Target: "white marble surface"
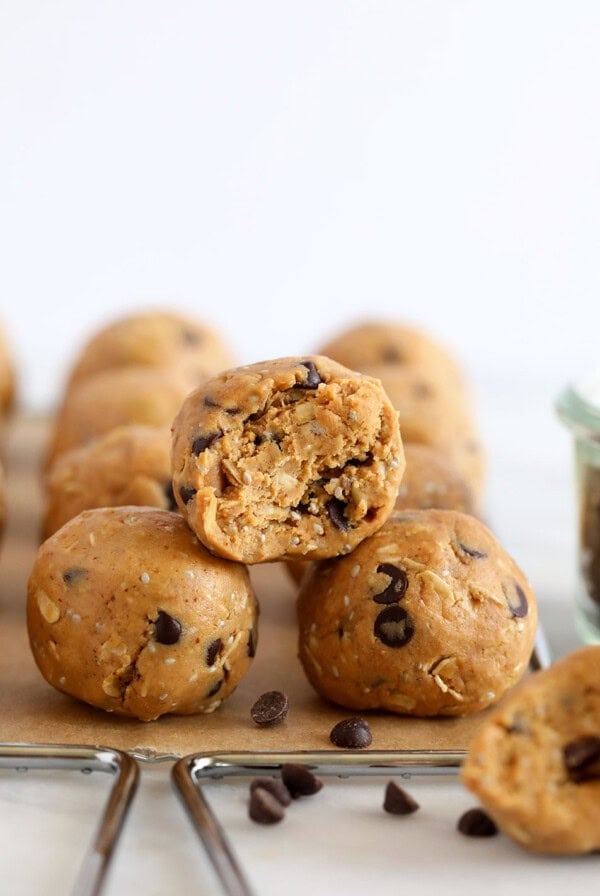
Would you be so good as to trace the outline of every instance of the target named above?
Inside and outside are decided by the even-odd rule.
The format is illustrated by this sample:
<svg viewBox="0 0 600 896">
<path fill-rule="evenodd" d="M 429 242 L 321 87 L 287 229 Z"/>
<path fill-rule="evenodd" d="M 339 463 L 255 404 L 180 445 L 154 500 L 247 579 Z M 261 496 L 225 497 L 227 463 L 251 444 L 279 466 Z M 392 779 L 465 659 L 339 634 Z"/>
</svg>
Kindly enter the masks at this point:
<svg viewBox="0 0 600 896">
<path fill-rule="evenodd" d="M 503 837 L 480 842 L 462 837 L 454 830 L 457 817 L 474 802 L 455 780 L 422 780 L 408 784 L 423 808 L 412 818 L 387 817 L 381 810 L 384 780 L 329 780 L 320 795 L 292 805 L 283 823 L 269 830 L 248 821 L 246 783 L 226 781 L 209 784 L 211 797 L 257 895 L 363 893 L 368 886 L 379 894 L 396 894 L 410 886 L 420 893 L 527 894 L 543 892 L 545 896 L 596 892 L 599 868 L 598 857 L 562 860 L 530 856 Z M 530 384 L 519 392 L 507 378 L 485 384 L 486 404 L 481 408 L 483 428 L 491 459 L 489 517 L 498 533 L 531 578 L 539 598 L 541 616 L 555 657 L 578 646 L 573 622 L 572 593 L 574 536 L 569 440 L 552 415 L 552 398 L 542 385 Z M 0 774 L 0 826 L 3 872 L 2 893 L 52 896 L 67 893 L 109 782 L 102 775 L 18 773 L 5 771 Z M 221 893 L 219 886 L 172 787 L 168 764 L 143 765 L 140 787 L 114 861 L 105 891 L 106 896 L 164 896 Z"/>
</svg>

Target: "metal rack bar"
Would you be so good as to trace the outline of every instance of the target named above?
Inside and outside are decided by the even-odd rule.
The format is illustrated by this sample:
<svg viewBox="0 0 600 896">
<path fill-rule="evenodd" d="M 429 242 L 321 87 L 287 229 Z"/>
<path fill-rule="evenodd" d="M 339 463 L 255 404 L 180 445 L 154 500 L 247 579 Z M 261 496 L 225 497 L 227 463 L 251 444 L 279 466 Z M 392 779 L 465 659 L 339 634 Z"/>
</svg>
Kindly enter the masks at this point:
<svg viewBox="0 0 600 896">
<path fill-rule="evenodd" d="M 103 886 L 107 870 L 126 816 L 136 791 L 139 777 L 139 769 L 135 760 L 122 751 L 102 747 L 32 744 L 0 744 L 0 768 L 21 770 L 38 769 L 71 769 L 85 771 L 98 771 L 112 774 L 115 778 L 99 824 L 82 862 L 71 896 L 98 896 Z"/>
</svg>

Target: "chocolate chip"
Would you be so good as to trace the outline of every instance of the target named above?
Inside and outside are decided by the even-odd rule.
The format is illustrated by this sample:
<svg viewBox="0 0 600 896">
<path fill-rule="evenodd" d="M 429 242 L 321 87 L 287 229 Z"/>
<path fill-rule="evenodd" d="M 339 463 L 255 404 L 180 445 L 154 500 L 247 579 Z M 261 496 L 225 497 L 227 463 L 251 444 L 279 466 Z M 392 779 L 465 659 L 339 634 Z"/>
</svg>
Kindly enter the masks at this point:
<svg viewBox="0 0 600 896">
<path fill-rule="evenodd" d="M 203 397 L 203 403 L 205 407 L 212 409 L 216 409 L 220 408 L 220 404 L 207 396 Z"/>
<path fill-rule="evenodd" d="M 177 643 L 181 637 L 182 629 L 181 623 L 164 611 L 160 610 L 154 625 L 154 637 L 157 642 L 162 644 L 169 645 Z"/>
<path fill-rule="evenodd" d="M 210 667 L 213 666 L 221 649 L 222 645 L 222 641 L 219 637 L 210 642 L 206 650 L 206 665 Z"/>
<path fill-rule="evenodd" d="M 457 546 L 460 552 L 465 554 L 469 557 L 476 559 L 484 559 L 488 557 L 487 553 L 479 550 L 475 548 L 468 546 L 461 542 L 457 542 Z"/>
<path fill-rule="evenodd" d="M 368 452 L 366 458 L 362 460 L 358 458 L 352 458 L 346 461 L 346 466 L 360 467 L 371 465 L 373 461 L 373 457 L 371 452 Z"/>
<path fill-rule="evenodd" d="M 167 500 L 168 504 L 167 510 L 171 511 L 177 511 L 177 505 L 174 494 L 172 481 L 168 479 L 163 485 L 163 491 Z"/>
<path fill-rule="evenodd" d="M 287 695 L 279 691 L 269 691 L 264 693 L 256 700 L 251 709 L 251 715 L 254 722 L 261 727 L 270 727 L 283 722 L 287 715 L 289 706 Z"/>
<path fill-rule="evenodd" d="M 193 442 L 192 447 L 192 451 L 195 456 L 197 456 L 212 446 L 217 440 L 223 436 L 223 430 L 217 430 L 219 431 L 212 432 L 205 435 L 198 436 Z"/>
<path fill-rule="evenodd" d="M 330 739 L 333 744 L 338 747 L 348 749 L 366 749 L 372 742 L 372 737 L 367 720 L 359 717 L 352 717 L 344 720 L 336 724 L 330 733 Z"/>
<path fill-rule="evenodd" d="M 204 339 L 204 335 L 197 331 L 191 330 L 186 328 L 182 330 L 181 334 L 182 336 L 182 341 L 186 344 L 190 346 L 196 346 L 200 344 Z"/>
<path fill-rule="evenodd" d="M 513 617 L 521 618 L 526 616 L 528 612 L 528 604 L 527 599 L 522 589 L 515 581 L 509 584 L 503 583 L 502 587 L 508 607 Z"/>
<path fill-rule="evenodd" d="M 293 388 L 300 389 L 316 389 L 323 381 L 313 361 L 304 361 L 300 364 L 308 370 L 308 374 L 305 380 L 295 384 Z"/>
<path fill-rule="evenodd" d="M 377 638 L 387 646 L 394 648 L 399 648 L 404 646 L 410 641 L 414 634 L 414 625 L 411 618 L 407 612 L 401 607 L 392 605 L 381 611 L 376 618 L 374 625 L 374 633 Z"/>
<path fill-rule="evenodd" d="M 62 576 L 64 583 L 70 587 L 88 576 L 87 570 L 79 567 L 72 567 L 63 572 Z"/>
<path fill-rule="evenodd" d="M 225 408 L 225 413 L 230 416 L 235 416 L 241 412 L 240 408 L 236 406 L 228 408 Z"/>
<path fill-rule="evenodd" d="M 289 791 L 283 782 L 280 778 L 259 777 L 252 780 L 250 784 L 250 793 L 260 787 L 273 795 L 283 807 L 290 805 L 291 801 L 291 796 Z"/>
<path fill-rule="evenodd" d="M 490 837 L 498 834 L 498 829 L 495 823 L 484 810 L 476 807 L 465 812 L 458 821 L 457 828 L 464 835 L 472 837 Z"/>
<path fill-rule="evenodd" d="M 382 573 L 391 578 L 390 584 L 381 592 L 373 596 L 373 600 L 377 603 L 386 604 L 398 603 L 404 596 L 408 587 L 408 578 L 406 572 L 390 563 L 380 563 L 377 568 L 377 573 Z"/>
<path fill-rule="evenodd" d="M 207 693 L 205 699 L 211 698 L 217 694 L 221 688 L 224 683 L 225 679 L 222 678 L 213 685 L 211 687 Z"/>
<path fill-rule="evenodd" d="M 322 781 L 318 778 L 305 766 L 294 764 L 284 764 L 281 768 L 281 778 L 288 790 L 292 798 L 296 799 L 301 796 L 312 795 L 318 792 L 323 786 Z"/>
<path fill-rule="evenodd" d="M 196 494 L 197 490 L 191 487 L 186 486 L 182 486 L 179 491 L 180 496 L 182 501 L 187 505 L 193 498 Z"/>
<path fill-rule="evenodd" d="M 413 387 L 413 393 L 416 398 L 424 399 L 432 397 L 434 393 L 432 387 L 428 383 L 421 381 L 422 382 L 415 383 Z"/>
<path fill-rule="evenodd" d="M 348 531 L 350 527 L 350 523 L 344 514 L 344 510 L 347 505 L 336 498 L 331 498 L 326 505 L 327 512 L 331 520 L 335 527 L 344 532 Z"/>
<path fill-rule="evenodd" d="M 254 658 L 256 651 L 256 639 L 255 634 L 253 629 L 249 629 L 248 631 L 247 654 L 250 658 Z"/>
<path fill-rule="evenodd" d="M 405 360 L 405 354 L 398 346 L 386 346 L 382 348 L 381 359 L 384 363 L 388 363 L 392 364 L 397 363 L 403 363 Z"/>
<path fill-rule="evenodd" d="M 249 817 L 254 821 L 261 824 L 273 824 L 281 821 L 284 816 L 284 808 L 277 798 L 272 793 L 261 787 L 257 787 L 251 793 L 249 807 Z"/>
<path fill-rule="evenodd" d="M 563 749 L 564 762 L 571 779 L 576 782 L 600 779 L 600 736 L 586 736 L 567 744 Z"/>
<path fill-rule="evenodd" d="M 416 812 L 420 807 L 418 803 L 402 788 L 395 781 L 389 781 L 386 787 L 383 807 L 386 812 L 397 815 L 407 815 Z"/>
</svg>

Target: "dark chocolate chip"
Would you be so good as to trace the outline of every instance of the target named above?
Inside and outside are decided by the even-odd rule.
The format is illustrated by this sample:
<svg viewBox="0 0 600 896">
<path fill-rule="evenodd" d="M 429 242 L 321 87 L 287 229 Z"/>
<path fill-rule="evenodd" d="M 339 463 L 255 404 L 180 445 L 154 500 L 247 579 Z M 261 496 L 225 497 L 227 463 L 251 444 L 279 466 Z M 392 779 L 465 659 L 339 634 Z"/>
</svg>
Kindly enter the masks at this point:
<svg viewBox="0 0 600 896">
<path fill-rule="evenodd" d="M 205 435 L 198 436 L 193 442 L 192 449 L 193 454 L 197 456 L 212 446 L 217 440 L 223 436 L 223 430 L 219 430 Z"/>
<path fill-rule="evenodd" d="M 283 693 L 279 691 L 269 691 L 264 693 L 256 700 L 251 709 L 251 715 L 254 722 L 261 727 L 269 727 L 279 724 L 284 721 L 288 712 L 289 704 L 287 696 Z"/>
<path fill-rule="evenodd" d="M 222 678 L 216 682 L 209 690 L 206 695 L 206 699 L 210 698 L 216 695 L 219 691 L 224 683 L 225 679 Z"/>
<path fill-rule="evenodd" d="M 226 414 L 230 416 L 235 416 L 241 412 L 240 408 L 236 406 L 233 407 L 227 408 L 225 408 L 225 410 Z"/>
<path fill-rule="evenodd" d="M 163 485 L 163 491 L 167 500 L 168 504 L 168 511 L 177 511 L 177 505 L 174 494 L 172 481 L 168 479 Z"/>
<path fill-rule="evenodd" d="M 87 577 L 87 570 L 79 567 L 72 567 L 63 572 L 62 576 L 64 583 L 70 587 L 79 581 Z"/>
<path fill-rule="evenodd" d="M 249 629 L 248 632 L 247 653 L 250 658 L 254 658 L 256 651 L 256 641 L 255 634 L 253 629 Z"/>
<path fill-rule="evenodd" d="M 220 407 L 219 403 L 213 400 L 207 396 L 205 396 L 203 400 L 203 402 L 204 406 L 211 409 L 215 409 L 220 408 Z"/>
<path fill-rule="evenodd" d="M 291 796 L 289 791 L 283 782 L 280 778 L 259 777 L 252 780 L 250 784 L 250 791 L 252 793 L 256 789 L 260 787 L 273 795 L 283 807 L 290 805 L 291 801 Z"/>
<path fill-rule="evenodd" d="M 390 563 L 380 563 L 377 568 L 377 573 L 382 573 L 391 578 L 390 584 L 381 592 L 373 596 L 373 600 L 377 603 L 386 604 L 391 604 L 396 603 L 404 597 L 408 586 L 408 578 L 406 572 Z"/>
<path fill-rule="evenodd" d="M 162 644 L 169 645 L 177 643 L 181 637 L 182 629 L 181 623 L 164 611 L 160 610 L 154 625 L 154 637 L 157 642 Z"/>
<path fill-rule="evenodd" d="M 465 812 L 458 821 L 457 828 L 464 835 L 472 837 L 490 837 L 498 834 L 498 829 L 495 823 L 484 810 L 476 807 Z"/>
<path fill-rule="evenodd" d="M 347 505 L 336 498 L 331 498 L 326 505 L 327 512 L 331 520 L 335 527 L 344 532 L 348 531 L 350 527 L 350 523 L 344 514 L 344 510 Z"/>
<path fill-rule="evenodd" d="M 394 648 L 399 648 L 404 646 L 410 641 L 414 634 L 414 625 L 410 616 L 402 607 L 393 605 L 387 607 L 378 614 L 374 624 L 374 634 L 384 645 Z"/>
<path fill-rule="evenodd" d="M 373 457 L 371 452 L 368 452 L 366 458 L 362 460 L 358 458 L 352 458 L 346 462 L 345 466 L 362 467 L 370 465 L 373 461 Z"/>
<path fill-rule="evenodd" d="M 343 720 L 335 725 L 330 733 L 330 739 L 333 744 L 338 747 L 348 749 L 366 749 L 372 742 L 372 737 L 367 720 L 359 717 L 354 717 Z"/>
<path fill-rule="evenodd" d="M 318 778 L 305 766 L 294 764 L 283 764 L 281 768 L 281 778 L 293 799 L 296 799 L 301 796 L 313 795 L 321 789 L 323 785 L 322 781 Z"/>
<path fill-rule="evenodd" d="M 528 604 L 527 599 L 522 589 L 514 580 L 511 584 L 502 583 L 503 590 L 508 607 L 513 617 L 521 618 L 526 616 L 528 612 Z"/>
<path fill-rule="evenodd" d="M 204 339 L 204 335 L 197 331 L 191 330 L 186 328 L 182 330 L 182 341 L 186 344 L 190 346 L 196 346 L 200 344 Z"/>
<path fill-rule="evenodd" d="M 300 389 L 316 389 L 323 381 L 313 361 L 304 361 L 300 364 L 308 370 L 308 374 L 305 380 L 299 383 L 296 383 L 293 388 Z"/>
<path fill-rule="evenodd" d="M 196 494 L 197 490 L 191 487 L 182 486 L 179 491 L 180 496 L 182 501 L 187 505 L 193 498 Z"/>
<path fill-rule="evenodd" d="M 213 666 L 221 649 L 222 645 L 222 641 L 219 637 L 210 642 L 206 650 L 206 665 L 210 667 Z"/>
<path fill-rule="evenodd" d="M 600 736 L 586 736 L 567 744 L 563 749 L 564 762 L 571 779 L 577 782 L 600 779 Z"/>
<path fill-rule="evenodd" d="M 284 816 L 284 809 L 281 803 L 272 793 L 261 787 L 258 787 L 251 791 L 249 806 L 249 817 L 254 821 L 261 824 L 273 824 L 281 821 Z"/>
<path fill-rule="evenodd" d="M 413 393 L 416 398 L 423 399 L 432 397 L 434 393 L 432 387 L 428 383 L 421 381 L 422 382 L 415 383 L 413 387 Z"/>
<path fill-rule="evenodd" d="M 420 807 L 410 794 L 409 794 L 394 781 L 389 781 L 386 787 L 383 807 L 386 812 L 397 815 L 407 815 L 416 812 Z"/>
<path fill-rule="evenodd" d="M 405 360 L 405 354 L 398 346 L 384 346 L 381 353 L 381 359 L 384 363 L 388 363 L 392 364 L 397 363 L 403 363 Z"/>
<path fill-rule="evenodd" d="M 457 544 L 459 551 L 474 559 L 484 559 L 488 557 L 487 553 L 479 550 L 475 548 L 468 546 L 461 542 L 457 542 Z"/>
</svg>

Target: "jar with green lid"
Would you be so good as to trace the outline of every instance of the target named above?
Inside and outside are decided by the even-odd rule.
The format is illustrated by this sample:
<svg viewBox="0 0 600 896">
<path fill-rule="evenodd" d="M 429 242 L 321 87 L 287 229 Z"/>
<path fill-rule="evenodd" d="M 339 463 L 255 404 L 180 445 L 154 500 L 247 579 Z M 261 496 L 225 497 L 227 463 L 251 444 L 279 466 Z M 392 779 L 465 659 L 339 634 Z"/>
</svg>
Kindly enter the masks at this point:
<svg viewBox="0 0 600 896">
<path fill-rule="evenodd" d="M 579 537 L 578 542 L 578 570 L 576 590 L 576 622 L 579 634 L 587 643 L 600 643 L 600 371 L 596 376 L 575 386 L 568 387 L 557 400 L 557 411 L 559 416 L 572 432 L 574 438 Z"/>
</svg>

